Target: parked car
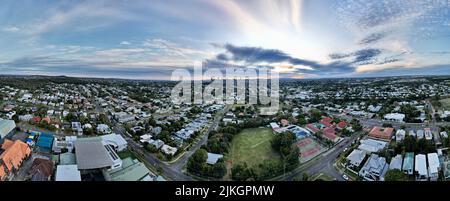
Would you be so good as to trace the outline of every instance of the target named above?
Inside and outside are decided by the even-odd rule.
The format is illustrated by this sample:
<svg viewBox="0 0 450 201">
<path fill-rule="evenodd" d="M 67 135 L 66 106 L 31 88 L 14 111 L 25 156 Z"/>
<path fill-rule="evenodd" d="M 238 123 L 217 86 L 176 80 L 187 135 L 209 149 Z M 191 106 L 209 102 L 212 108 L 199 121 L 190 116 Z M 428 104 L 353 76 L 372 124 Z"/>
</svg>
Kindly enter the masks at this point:
<svg viewBox="0 0 450 201">
<path fill-rule="evenodd" d="M 344 174 L 343 176 L 342 174 L 342 176 L 344 180 L 349 181 L 349 180 L 348 176 Z"/>
</svg>

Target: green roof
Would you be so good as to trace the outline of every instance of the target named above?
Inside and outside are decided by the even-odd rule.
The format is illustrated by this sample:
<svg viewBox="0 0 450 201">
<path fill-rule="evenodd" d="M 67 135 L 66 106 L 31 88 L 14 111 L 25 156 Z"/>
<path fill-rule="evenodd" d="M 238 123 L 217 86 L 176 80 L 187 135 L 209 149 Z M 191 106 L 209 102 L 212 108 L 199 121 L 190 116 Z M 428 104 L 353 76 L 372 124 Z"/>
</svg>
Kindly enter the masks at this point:
<svg viewBox="0 0 450 201">
<path fill-rule="evenodd" d="M 403 170 L 414 169 L 414 153 L 412 152 L 407 152 L 405 155 L 405 157 L 403 163 L 403 168 L 402 168 Z"/>
<path fill-rule="evenodd" d="M 142 163 L 137 160 L 132 160 L 131 158 L 127 158 L 122 160 L 122 168 L 115 170 L 113 170 L 109 171 L 111 180 L 114 181 L 139 181 L 143 179 L 144 177 L 148 176 L 150 172 L 143 163 Z"/>
<path fill-rule="evenodd" d="M 75 165 L 76 163 L 76 158 L 75 154 L 67 152 L 67 153 L 60 154 L 60 165 Z"/>
</svg>

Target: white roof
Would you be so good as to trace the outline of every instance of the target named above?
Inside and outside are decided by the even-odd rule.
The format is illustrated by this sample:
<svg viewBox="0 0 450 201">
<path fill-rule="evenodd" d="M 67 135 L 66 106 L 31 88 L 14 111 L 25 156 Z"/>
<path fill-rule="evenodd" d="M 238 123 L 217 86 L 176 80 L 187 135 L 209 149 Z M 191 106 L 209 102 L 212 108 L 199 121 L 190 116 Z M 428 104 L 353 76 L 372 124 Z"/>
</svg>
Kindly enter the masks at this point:
<svg viewBox="0 0 450 201">
<path fill-rule="evenodd" d="M 207 153 L 208 158 L 207 159 L 207 164 L 212 164 L 210 165 L 216 164 L 219 159 L 224 157 L 223 156 L 222 154 Z"/>
<path fill-rule="evenodd" d="M 427 154 L 427 155 L 429 167 L 429 170 L 430 174 L 434 173 L 438 173 L 440 165 L 438 155 L 437 153 L 431 153 Z"/>
<path fill-rule="evenodd" d="M 113 134 L 115 133 L 101 136 L 102 140 L 106 142 L 111 143 L 111 142 L 118 146 L 128 145 L 127 144 L 127 142 L 121 135 L 117 134 Z"/>
<path fill-rule="evenodd" d="M 428 175 L 427 172 L 426 156 L 422 154 L 419 154 L 415 156 L 415 171 L 416 171 L 421 175 Z"/>
<path fill-rule="evenodd" d="M 386 119 L 393 119 L 403 121 L 404 117 L 405 119 L 405 114 L 395 113 L 391 113 L 387 114 L 383 117 Z"/>
<path fill-rule="evenodd" d="M 401 170 L 402 168 L 402 163 L 403 159 L 401 154 L 396 155 L 394 158 L 393 157 L 390 164 L 389 169 L 396 169 Z"/>
<path fill-rule="evenodd" d="M 357 149 L 353 150 L 347 157 L 347 159 L 353 164 L 360 164 L 364 159 L 366 155 L 366 153 L 364 151 Z"/>
<path fill-rule="evenodd" d="M 273 128 L 271 129 L 275 129 L 280 128 L 278 124 L 274 122 L 273 122 L 271 124 L 270 122 L 270 126 Z"/>
<path fill-rule="evenodd" d="M 81 177 L 80 172 L 77 168 L 77 165 L 58 165 L 57 167 L 55 180 L 58 181 L 81 181 Z"/>
<path fill-rule="evenodd" d="M 359 149 L 360 149 L 367 152 L 376 152 L 380 151 L 386 147 L 387 144 L 388 143 L 383 141 L 371 139 L 365 139 L 367 140 L 362 140 L 360 141 L 361 143 L 358 148 Z"/>
</svg>

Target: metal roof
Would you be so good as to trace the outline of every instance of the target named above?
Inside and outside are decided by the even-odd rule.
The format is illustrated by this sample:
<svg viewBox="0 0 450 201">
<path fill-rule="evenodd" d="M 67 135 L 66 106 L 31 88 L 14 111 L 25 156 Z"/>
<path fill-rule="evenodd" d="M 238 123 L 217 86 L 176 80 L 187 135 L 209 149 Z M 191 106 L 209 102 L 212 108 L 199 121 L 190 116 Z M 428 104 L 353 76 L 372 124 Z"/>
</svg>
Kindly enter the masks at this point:
<svg viewBox="0 0 450 201">
<path fill-rule="evenodd" d="M 78 169 L 82 170 L 83 169 L 95 169 L 108 167 L 113 165 L 113 162 L 102 142 L 100 141 L 77 140 L 75 143 L 76 161 L 77 161 Z"/>
<path fill-rule="evenodd" d="M 15 129 L 16 125 L 14 121 L 12 120 L 0 120 L 0 134 L 1 138 L 3 138 L 8 134 L 14 129 Z"/>
</svg>

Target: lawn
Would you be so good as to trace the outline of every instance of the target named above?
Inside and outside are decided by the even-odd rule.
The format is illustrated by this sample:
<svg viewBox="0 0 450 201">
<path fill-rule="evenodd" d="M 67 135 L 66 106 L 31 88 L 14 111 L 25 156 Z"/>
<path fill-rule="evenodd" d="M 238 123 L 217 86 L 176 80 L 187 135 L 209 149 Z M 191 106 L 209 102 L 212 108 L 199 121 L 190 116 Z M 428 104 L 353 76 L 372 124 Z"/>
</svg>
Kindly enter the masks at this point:
<svg viewBox="0 0 450 201">
<path fill-rule="evenodd" d="M 450 110 L 450 98 L 446 98 L 448 99 L 444 99 L 440 100 L 441 104 L 442 104 L 442 108 L 445 110 Z"/>
<path fill-rule="evenodd" d="M 234 164 L 245 162 L 250 166 L 255 166 L 260 165 L 262 161 L 267 160 L 280 160 L 280 155 L 272 149 L 270 142 L 274 135 L 271 129 L 265 128 L 255 128 L 251 129 L 246 129 L 241 132 L 234 137 L 231 146 L 230 152 L 228 157 L 232 162 Z"/>
</svg>

